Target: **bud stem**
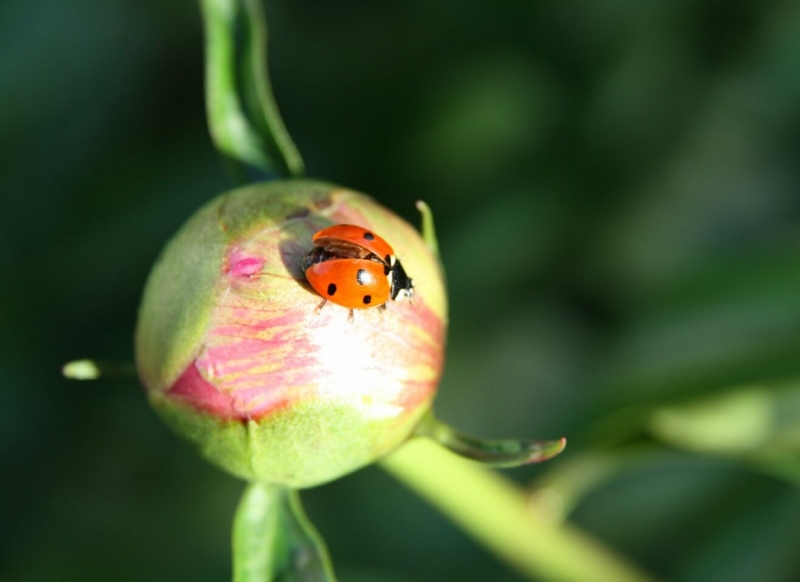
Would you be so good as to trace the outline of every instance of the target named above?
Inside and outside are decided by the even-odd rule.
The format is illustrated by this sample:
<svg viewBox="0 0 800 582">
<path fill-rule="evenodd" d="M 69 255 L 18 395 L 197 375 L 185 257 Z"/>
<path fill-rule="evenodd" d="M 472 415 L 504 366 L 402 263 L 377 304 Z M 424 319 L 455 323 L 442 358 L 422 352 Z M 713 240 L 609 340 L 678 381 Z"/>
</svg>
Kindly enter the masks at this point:
<svg viewBox="0 0 800 582">
<path fill-rule="evenodd" d="M 465 462 L 426 439 L 414 439 L 380 462 L 383 467 L 450 518 L 481 544 L 524 574 L 536 579 L 566 582 L 602 581 L 625 582 L 653 582 L 651 577 L 575 526 L 549 521 L 540 514 L 521 491 L 500 476 L 473 463 Z"/>
<path fill-rule="evenodd" d="M 304 513 L 297 491 L 270 484 L 254 482 L 247 486 L 237 509 L 233 529 L 233 582 L 271 582 L 275 580 L 296 580 L 306 582 L 336 582 L 327 550 L 322 539 Z"/>
</svg>

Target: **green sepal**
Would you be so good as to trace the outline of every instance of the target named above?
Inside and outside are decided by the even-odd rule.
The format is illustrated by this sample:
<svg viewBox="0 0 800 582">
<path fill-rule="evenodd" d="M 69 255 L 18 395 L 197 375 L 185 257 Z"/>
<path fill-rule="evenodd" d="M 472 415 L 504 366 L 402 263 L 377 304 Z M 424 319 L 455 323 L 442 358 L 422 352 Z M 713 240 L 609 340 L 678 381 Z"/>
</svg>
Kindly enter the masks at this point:
<svg viewBox="0 0 800 582">
<path fill-rule="evenodd" d="M 422 225 L 421 232 L 423 239 L 430 250 L 436 258 L 440 260 L 438 240 L 436 235 L 433 214 L 431 209 L 428 204 L 421 200 L 416 202 L 416 207 L 419 211 L 422 217 Z"/>
<path fill-rule="evenodd" d="M 61 372 L 64 377 L 71 380 L 96 380 L 102 378 L 136 377 L 136 369 L 134 364 L 128 363 L 96 360 L 90 359 L 82 359 L 68 362 L 63 366 Z"/>
<path fill-rule="evenodd" d="M 539 462 L 552 458 L 563 451 L 566 445 L 566 438 L 551 441 L 510 439 L 496 440 L 488 440 L 480 439 L 463 434 L 452 427 L 440 421 L 429 411 L 427 415 L 417 428 L 414 434 L 432 439 L 460 456 L 476 461 L 488 466 L 509 468 L 530 463 Z"/>
<path fill-rule="evenodd" d="M 385 422 L 366 420 L 358 410 L 315 399 L 299 401 L 289 410 L 276 412 L 265 422 L 220 419 L 159 393 L 149 393 L 152 406 L 169 426 L 195 446 L 203 456 L 226 471 L 245 480 L 277 483 L 296 488 L 312 487 L 329 481 L 367 465 L 400 445 L 425 412 L 424 407 L 404 416 L 388 432 Z"/>
<path fill-rule="evenodd" d="M 328 551 L 322 539 L 305 514 L 297 491 L 278 486 L 255 482 L 247 486 L 237 509 L 233 529 L 233 582 L 336 582 Z"/>
</svg>

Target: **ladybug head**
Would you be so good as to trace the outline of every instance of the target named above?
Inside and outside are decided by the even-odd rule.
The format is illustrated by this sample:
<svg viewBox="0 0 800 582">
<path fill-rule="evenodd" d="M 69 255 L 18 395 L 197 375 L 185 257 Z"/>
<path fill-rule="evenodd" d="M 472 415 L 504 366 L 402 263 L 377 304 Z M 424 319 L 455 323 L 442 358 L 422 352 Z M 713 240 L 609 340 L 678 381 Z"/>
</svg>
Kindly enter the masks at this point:
<svg viewBox="0 0 800 582">
<path fill-rule="evenodd" d="M 402 295 L 409 299 L 413 297 L 414 293 L 413 281 L 407 274 L 399 260 L 395 260 L 391 268 L 390 275 L 389 274 L 391 287 L 390 295 L 393 300 Z"/>
</svg>

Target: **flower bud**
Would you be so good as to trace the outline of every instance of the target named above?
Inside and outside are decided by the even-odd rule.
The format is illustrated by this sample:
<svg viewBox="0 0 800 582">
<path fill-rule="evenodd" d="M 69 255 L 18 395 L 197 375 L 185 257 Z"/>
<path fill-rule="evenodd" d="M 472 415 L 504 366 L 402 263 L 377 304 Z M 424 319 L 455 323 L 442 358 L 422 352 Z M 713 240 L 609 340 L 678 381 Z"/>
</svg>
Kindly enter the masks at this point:
<svg viewBox="0 0 800 582">
<path fill-rule="evenodd" d="M 327 482 L 378 459 L 406 440 L 431 406 L 442 369 L 446 326 L 446 299 L 440 263 L 413 227 L 364 195 L 323 183 L 291 180 L 260 184 L 231 191 L 213 200 L 194 215 L 166 247 L 150 275 L 142 301 L 136 335 L 137 368 L 152 405 L 175 431 L 196 445 L 208 459 L 239 477 L 301 488 Z M 386 308 L 357 309 L 351 319 L 347 308 L 329 302 L 317 311 L 321 298 L 307 282 L 300 263 L 313 247 L 312 234 L 326 227 L 339 223 L 360 225 L 376 233 L 391 245 L 414 284 L 414 298 L 389 301 Z"/>
</svg>

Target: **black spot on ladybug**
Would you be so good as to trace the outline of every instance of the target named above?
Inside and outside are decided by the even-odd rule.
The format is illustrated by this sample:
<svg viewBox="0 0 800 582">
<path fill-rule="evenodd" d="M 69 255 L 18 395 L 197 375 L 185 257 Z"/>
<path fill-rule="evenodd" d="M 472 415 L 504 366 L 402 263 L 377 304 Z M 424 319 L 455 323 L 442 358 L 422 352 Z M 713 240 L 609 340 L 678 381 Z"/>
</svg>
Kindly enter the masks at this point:
<svg viewBox="0 0 800 582">
<path fill-rule="evenodd" d="M 327 288 L 327 292 L 329 296 L 333 296 L 336 292 L 337 291 L 337 287 L 334 283 L 330 283 Z"/>
<path fill-rule="evenodd" d="M 371 303 L 372 299 L 370 295 L 365 295 L 363 298 L 363 302 L 365 305 L 369 305 Z"/>
<path fill-rule="evenodd" d="M 369 232 L 365 232 L 364 235 L 363 235 L 366 240 L 371 241 L 375 240 L 375 236 L 371 233 Z"/>
<path fill-rule="evenodd" d="M 365 269 L 359 269 L 357 273 L 356 280 L 359 285 L 365 285 L 371 282 L 372 279 L 369 274 Z"/>
</svg>

